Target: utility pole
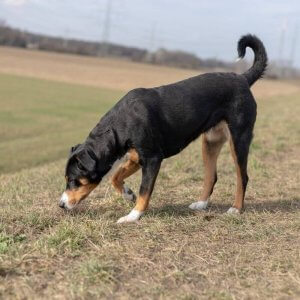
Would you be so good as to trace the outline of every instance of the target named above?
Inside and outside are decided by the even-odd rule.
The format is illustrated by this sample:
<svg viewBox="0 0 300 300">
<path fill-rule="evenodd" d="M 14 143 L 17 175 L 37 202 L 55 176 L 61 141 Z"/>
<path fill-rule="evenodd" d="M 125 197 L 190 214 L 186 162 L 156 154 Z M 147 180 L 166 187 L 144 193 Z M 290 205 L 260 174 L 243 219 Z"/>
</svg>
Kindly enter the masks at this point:
<svg viewBox="0 0 300 300">
<path fill-rule="evenodd" d="M 156 23 L 153 23 L 151 32 L 150 39 L 149 52 L 153 52 L 155 48 L 156 40 Z"/>
<path fill-rule="evenodd" d="M 110 35 L 111 21 L 112 3 L 113 0 L 107 0 L 106 4 L 106 8 L 104 22 L 103 26 L 102 39 L 102 52 L 101 50 L 102 55 L 106 55 L 108 54 L 109 46 L 108 46 Z"/>
<path fill-rule="evenodd" d="M 284 74 L 284 60 L 283 56 L 285 41 L 285 36 L 287 28 L 287 20 L 285 19 L 282 26 L 281 30 L 280 39 L 279 47 L 278 60 L 278 67 L 280 71 L 280 75 L 283 76 Z"/>
<path fill-rule="evenodd" d="M 297 24 L 295 27 L 294 36 L 292 42 L 291 52 L 290 55 L 290 67 L 293 67 L 294 62 L 295 58 L 296 49 L 298 36 L 299 32 L 299 27 Z"/>
<path fill-rule="evenodd" d="M 70 31 L 68 27 L 66 27 L 65 30 L 64 37 L 63 46 L 65 50 L 66 51 L 67 51 L 69 43 L 68 44 L 69 40 L 69 33 Z"/>
</svg>

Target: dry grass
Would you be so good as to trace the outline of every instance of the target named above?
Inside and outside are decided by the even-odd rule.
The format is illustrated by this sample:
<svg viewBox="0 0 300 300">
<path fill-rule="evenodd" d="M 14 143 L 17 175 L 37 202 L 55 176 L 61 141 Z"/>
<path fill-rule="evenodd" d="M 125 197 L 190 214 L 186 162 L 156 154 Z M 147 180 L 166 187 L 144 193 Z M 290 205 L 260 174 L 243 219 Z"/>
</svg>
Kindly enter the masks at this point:
<svg viewBox="0 0 300 300">
<path fill-rule="evenodd" d="M 174 82 L 199 74 L 199 72 L 194 70 L 187 70 L 157 66 L 130 62 L 122 60 L 85 57 L 83 56 L 70 55 L 18 49 L 5 47 L 0 47 L 0 72 L 18 75 L 27 76 L 78 84 L 82 84 L 104 88 L 126 91 L 138 87 L 151 87 Z M 277 95 L 286 95 L 300 91 L 300 85 L 294 83 L 265 80 L 259 82 L 254 86 L 253 90 L 256 97 L 261 98 L 271 97 Z"/>
<path fill-rule="evenodd" d="M 151 65 L 129 62 L 124 60 L 88 57 L 73 55 L 59 54 L 37 51 L 22 50 L 13 48 L 0 47 L 0 72 L 60 81 L 65 82 L 82 84 L 117 90 L 127 90 L 139 87 L 145 87 L 164 84 L 177 81 L 197 74 L 195 71 L 179 69 L 174 69 L 166 67 L 159 67 Z"/>
<path fill-rule="evenodd" d="M 96 299 L 100 298 L 131 299 L 135 298 L 154 299 L 300 299 L 300 220 L 299 175 L 300 161 L 299 94 L 282 97 L 275 97 L 258 102 L 258 119 L 249 162 L 250 183 L 246 199 L 246 212 L 240 216 L 229 216 L 224 213 L 233 200 L 235 181 L 233 164 L 227 147 L 222 151 L 219 163 L 219 179 L 208 212 L 195 213 L 188 210 L 187 205 L 198 198 L 203 180 L 203 171 L 200 155 L 200 142 L 196 141 L 179 155 L 164 162 L 157 183 L 149 211 L 139 223 L 118 226 L 115 221 L 130 210 L 131 206 L 116 195 L 108 183 L 103 183 L 75 212 L 67 213 L 60 210 L 57 203 L 64 186 L 64 160 L 0 177 L 0 298 L 7 299 L 45 298 L 56 299 Z M 137 191 L 140 174 L 129 179 L 128 183 Z"/>
</svg>

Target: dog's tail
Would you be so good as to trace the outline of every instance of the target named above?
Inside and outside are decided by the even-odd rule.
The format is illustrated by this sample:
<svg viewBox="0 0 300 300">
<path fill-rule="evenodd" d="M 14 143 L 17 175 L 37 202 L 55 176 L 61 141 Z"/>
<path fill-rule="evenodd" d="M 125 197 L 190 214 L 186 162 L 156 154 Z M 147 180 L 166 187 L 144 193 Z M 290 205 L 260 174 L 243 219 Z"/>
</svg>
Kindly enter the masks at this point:
<svg viewBox="0 0 300 300">
<path fill-rule="evenodd" d="M 264 46 L 261 40 L 254 35 L 248 34 L 249 35 L 242 36 L 239 41 L 238 43 L 238 47 L 237 47 L 239 58 L 243 58 L 244 57 L 246 52 L 246 48 L 249 47 L 254 51 L 254 62 L 251 68 L 244 73 L 243 74 L 246 78 L 250 86 L 255 83 L 258 79 L 262 77 L 266 69 L 268 60 L 266 51 Z"/>
</svg>

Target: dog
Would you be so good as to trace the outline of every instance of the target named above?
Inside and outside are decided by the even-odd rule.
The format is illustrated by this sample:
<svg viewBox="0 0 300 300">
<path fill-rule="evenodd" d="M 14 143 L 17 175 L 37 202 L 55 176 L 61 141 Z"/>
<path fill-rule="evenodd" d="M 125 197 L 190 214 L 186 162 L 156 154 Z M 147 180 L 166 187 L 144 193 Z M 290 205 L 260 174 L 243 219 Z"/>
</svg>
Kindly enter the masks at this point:
<svg viewBox="0 0 300 300">
<path fill-rule="evenodd" d="M 261 40 L 254 35 L 248 34 L 240 38 L 237 49 L 239 58 L 244 58 L 247 46 L 254 51 L 254 61 L 252 67 L 242 74 L 216 72 L 203 74 L 172 84 L 151 88 L 138 88 L 130 91 L 110 110 L 105 114 L 83 143 L 72 147 L 65 171 L 66 189 L 61 198 L 59 204 L 61 208 L 72 209 L 94 189 L 111 169 L 115 161 L 126 155 L 126 159 L 118 168 L 111 178 L 113 186 L 121 196 L 129 200 L 136 201 L 135 206 L 129 214 L 119 219 L 118 223 L 134 222 L 139 220 L 147 208 L 162 161 L 167 158 L 177 154 L 202 134 L 202 152 L 205 170 L 204 187 L 199 199 L 188 207 L 193 210 L 203 210 L 207 208 L 209 198 L 217 181 L 217 159 L 224 142 L 229 141 L 237 175 L 237 189 L 234 203 L 227 213 L 241 213 L 244 208 L 244 199 L 248 181 L 247 168 L 247 160 L 256 117 L 256 102 L 249 88 L 264 74 L 267 64 L 267 56 L 265 48 Z M 142 179 L 137 200 L 133 191 L 124 184 L 124 180 L 141 168 L 142 172 Z"/>
</svg>

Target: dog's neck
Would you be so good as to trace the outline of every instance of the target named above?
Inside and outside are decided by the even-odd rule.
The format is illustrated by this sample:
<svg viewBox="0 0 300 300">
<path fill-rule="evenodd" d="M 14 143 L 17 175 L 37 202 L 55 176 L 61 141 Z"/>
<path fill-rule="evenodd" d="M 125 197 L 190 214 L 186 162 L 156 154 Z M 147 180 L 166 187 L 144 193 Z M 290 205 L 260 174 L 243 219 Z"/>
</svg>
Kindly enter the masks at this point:
<svg viewBox="0 0 300 300">
<path fill-rule="evenodd" d="M 106 173 L 110 170 L 114 163 L 122 154 L 118 145 L 118 141 L 115 133 L 113 128 L 96 126 L 92 131 L 88 137 L 85 143 L 87 147 L 93 151 L 98 162 L 99 169 L 104 170 L 105 168 Z"/>
</svg>

